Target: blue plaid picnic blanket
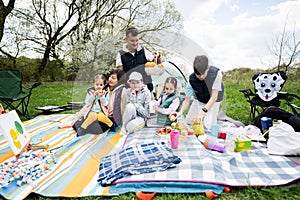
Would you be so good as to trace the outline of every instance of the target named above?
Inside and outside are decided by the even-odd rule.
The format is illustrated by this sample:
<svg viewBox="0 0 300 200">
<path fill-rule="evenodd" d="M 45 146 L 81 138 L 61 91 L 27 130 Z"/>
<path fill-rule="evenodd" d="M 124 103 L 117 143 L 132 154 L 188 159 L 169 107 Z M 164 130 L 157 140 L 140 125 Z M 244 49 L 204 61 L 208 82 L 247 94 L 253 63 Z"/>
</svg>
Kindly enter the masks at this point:
<svg viewBox="0 0 300 200">
<path fill-rule="evenodd" d="M 252 142 L 252 150 L 230 153 L 222 153 L 206 149 L 200 141 L 194 136 L 182 136 L 179 140 L 179 144 L 177 149 L 172 149 L 175 155 L 179 156 L 181 161 L 176 167 L 164 171 L 160 171 L 153 173 L 148 173 L 137 175 L 133 175 L 127 176 L 115 181 L 114 184 L 157 181 L 158 182 L 193 182 L 212 183 L 233 186 L 274 186 L 287 184 L 300 178 L 300 164 L 292 158 L 288 158 L 284 156 L 270 155 L 265 145 L 257 142 Z M 166 145 L 170 147 L 170 136 L 160 136 L 156 134 L 156 128 L 145 128 L 133 134 L 129 134 L 124 147 L 145 143 L 158 142 L 166 142 Z"/>
<path fill-rule="evenodd" d="M 158 171 L 163 171 L 176 166 L 176 164 L 180 163 L 181 159 L 173 153 L 172 149 L 164 142 L 151 142 L 153 143 L 141 144 L 137 145 L 128 147 L 116 153 L 107 156 L 101 159 L 101 163 L 99 169 L 99 173 L 98 182 L 100 182 L 101 186 L 106 186 L 112 184 L 116 180 L 124 177 L 129 175 L 138 174 L 148 173 Z"/>
</svg>

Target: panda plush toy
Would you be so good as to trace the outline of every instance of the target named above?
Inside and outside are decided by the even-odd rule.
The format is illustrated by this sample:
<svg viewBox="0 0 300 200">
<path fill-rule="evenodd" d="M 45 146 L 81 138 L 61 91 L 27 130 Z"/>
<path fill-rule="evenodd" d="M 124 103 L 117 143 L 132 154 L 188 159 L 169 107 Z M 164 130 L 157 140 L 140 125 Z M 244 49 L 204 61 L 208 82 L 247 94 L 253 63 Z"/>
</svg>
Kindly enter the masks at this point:
<svg viewBox="0 0 300 200">
<path fill-rule="evenodd" d="M 280 91 L 284 84 L 287 79 L 287 78 L 286 74 L 282 71 L 278 71 L 280 72 L 270 73 L 259 73 L 255 75 L 254 75 L 252 79 L 255 87 L 255 93 L 264 101 L 270 101 L 277 97 L 277 93 Z"/>
</svg>

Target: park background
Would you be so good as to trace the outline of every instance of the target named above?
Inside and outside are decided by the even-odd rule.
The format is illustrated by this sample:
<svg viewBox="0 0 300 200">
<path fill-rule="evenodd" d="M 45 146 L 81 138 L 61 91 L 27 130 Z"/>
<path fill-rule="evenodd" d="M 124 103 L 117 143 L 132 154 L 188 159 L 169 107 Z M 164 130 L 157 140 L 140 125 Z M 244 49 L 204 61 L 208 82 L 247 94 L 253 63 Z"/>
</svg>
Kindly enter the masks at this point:
<svg viewBox="0 0 300 200">
<path fill-rule="evenodd" d="M 122 45 L 126 28 L 132 25 L 136 26 L 141 32 L 140 43 L 150 50 L 160 50 L 165 60 L 175 61 L 178 66 L 183 69 L 191 65 L 193 57 L 200 53 L 208 54 L 211 63 L 222 70 L 226 90 L 224 101 L 221 108 L 228 116 L 247 124 L 250 107 L 239 90 L 246 88 L 254 88 L 250 78 L 257 72 L 270 72 L 282 70 L 287 73 L 288 79 L 282 91 L 287 91 L 300 94 L 300 70 L 299 60 L 300 54 L 299 24 L 296 23 L 299 16 L 300 1 L 229 1 L 205 1 L 131 0 L 127 1 L 115 0 L 102 1 L 98 0 L 81 1 L 69 0 L 27 0 L 23 1 L 13 0 L 0 0 L 0 69 L 16 69 L 22 71 L 25 84 L 29 85 L 37 80 L 43 84 L 34 90 L 29 106 L 32 117 L 40 113 L 35 107 L 50 105 L 64 105 L 68 102 L 80 99 L 84 100 L 86 88 L 91 85 L 91 78 L 97 73 L 106 73 L 115 66 L 115 59 L 116 53 Z M 257 199 L 295 199 L 299 197 L 299 189 L 279 188 L 250 188 L 235 190 L 231 193 L 222 195 L 221 199 L 239 199 L 244 198 Z M 198 199 L 203 196 L 187 195 L 176 195 L 171 197 L 166 195 L 160 199 Z M 133 199 L 132 194 L 121 196 L 125 199 Z M 299 188 L 296 183 L 293 187 Z M 40 198 L 33 195 L 31 198 Z"/>
</svg>

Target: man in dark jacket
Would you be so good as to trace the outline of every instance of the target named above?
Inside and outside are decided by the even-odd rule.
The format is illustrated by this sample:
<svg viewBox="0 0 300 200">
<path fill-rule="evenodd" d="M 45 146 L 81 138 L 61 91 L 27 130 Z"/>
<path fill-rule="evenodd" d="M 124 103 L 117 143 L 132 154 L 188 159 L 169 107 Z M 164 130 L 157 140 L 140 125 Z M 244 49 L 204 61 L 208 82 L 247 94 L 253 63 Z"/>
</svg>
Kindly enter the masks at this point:
<svg viewBox="0 0 300 200">
<path fill-rule="evenodd" d="M 134 27 L 129 27 L 126 31 L 125 43 L 122 49 L 118 53 L 116 59 L 116 64 L 117 68 L 123 70 L 127 75 L 128 78 L 132 71 L 140 72 L 143 76 L 144 83 L 147 84 L 148 89 L 151 91 L 153 90 L 153 86 L 151 76 L 148 76 L 145 71 L 145 63 L 149 61 L 152 61 L 157 59 L 157 63 L 161 63 L 161 58 L 159 53 L 158 52 L 154 52 L 152 53 L 143 47 L 139 45 L 139 30 Z"/>
</svg>

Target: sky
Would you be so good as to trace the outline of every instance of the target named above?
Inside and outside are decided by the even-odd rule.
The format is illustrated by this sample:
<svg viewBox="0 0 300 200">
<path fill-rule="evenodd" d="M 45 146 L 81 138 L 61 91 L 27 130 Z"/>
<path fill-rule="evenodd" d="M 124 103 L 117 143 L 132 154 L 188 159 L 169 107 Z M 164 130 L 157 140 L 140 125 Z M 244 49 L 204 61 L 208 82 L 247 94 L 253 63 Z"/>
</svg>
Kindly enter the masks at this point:
<svg viewBox="0 0 300 200">
<path fill-rule="evenodd" d="M 296 22 L 300 17 L 300 0 L 294 1 L 272 0 L 187 0 L 174 0 L 176 9 L 182 14 L 184 27 L 183 32 L 184 36 L 190 39 L 203 49 L 210 59 L 212 64 L 218 67 L 223 71 L 241 67 L 247 67 L 257 69 L 266 69 L 274 66 L 275 63 L 273 55 L 270 51 L 270 46 L 275 43 L 273 42 L 283 30 L 285 22 L 287 32 L 296 32 L 296 38 L 300 39 L 300 21 Z"/>
</svg>

